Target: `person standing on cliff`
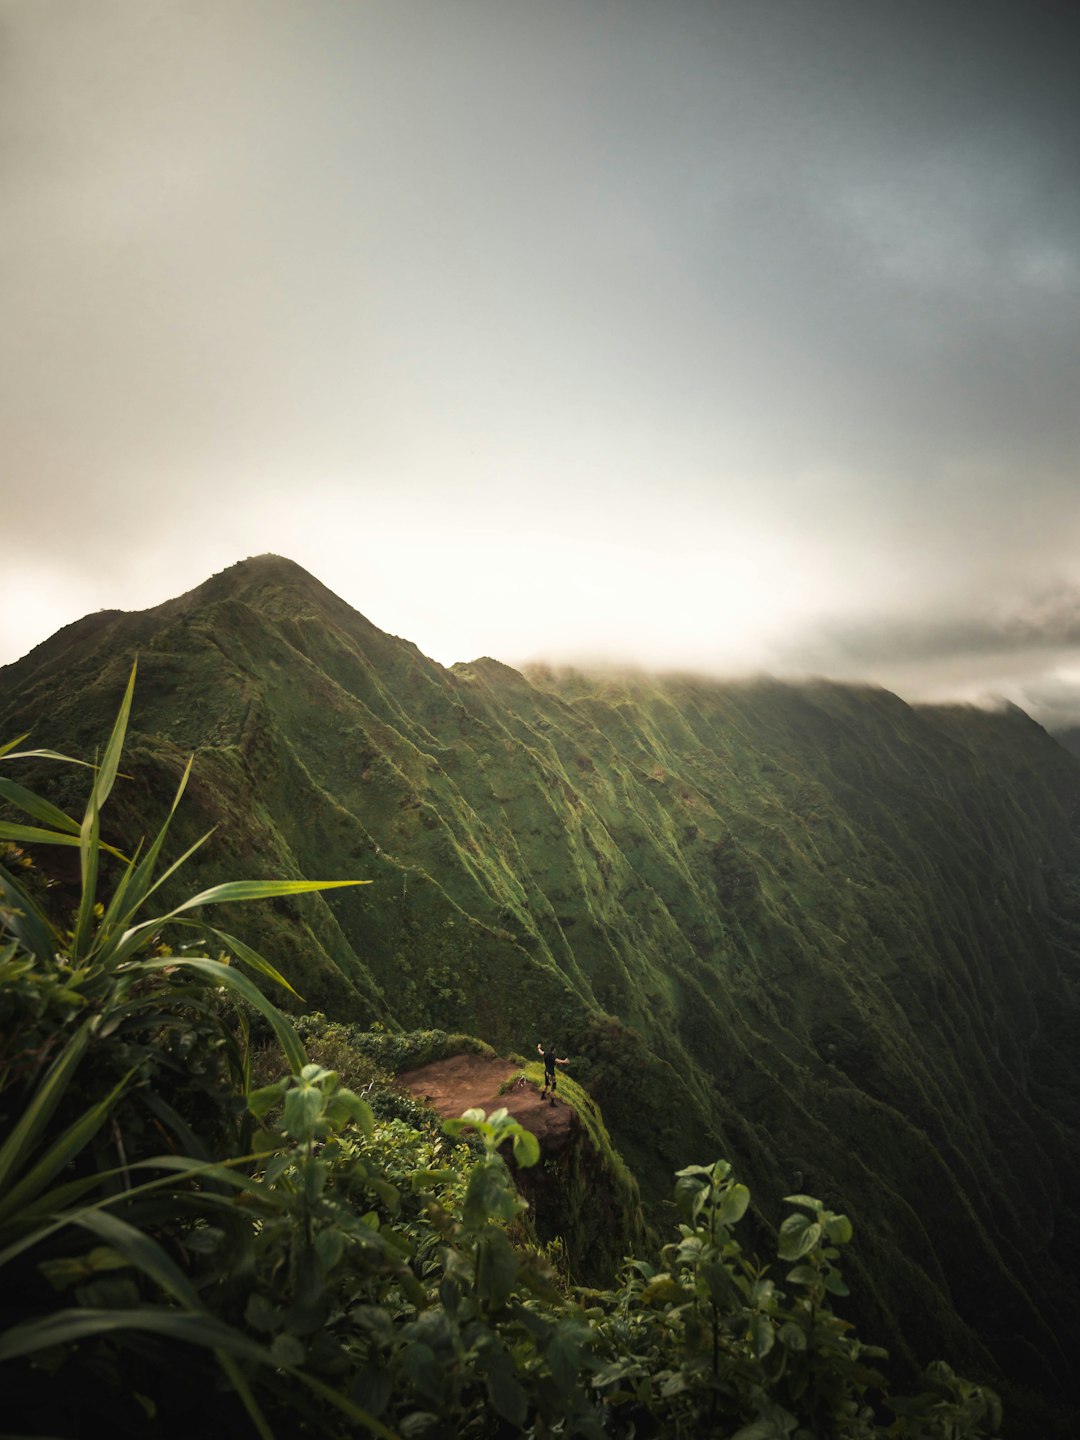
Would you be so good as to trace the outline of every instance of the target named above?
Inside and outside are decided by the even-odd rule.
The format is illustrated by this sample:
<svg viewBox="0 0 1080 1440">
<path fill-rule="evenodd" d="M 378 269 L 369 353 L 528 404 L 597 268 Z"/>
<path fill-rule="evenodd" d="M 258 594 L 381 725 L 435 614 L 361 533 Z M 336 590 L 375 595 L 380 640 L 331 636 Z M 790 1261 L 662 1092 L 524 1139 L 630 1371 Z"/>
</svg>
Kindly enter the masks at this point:
<svg viewBox="0 0 1080 1440">
<path fill-rule="evenodd" d="M 556 1047 L 552 1046 L 546 1051 L 542 1044 L 538 1043 L 537 1050 L 543 1056 L 545 1069 L 544 1085 L 541 1094 L 542 1099 L 546 1097 L 550 1085 L 551 1097 L 549 1103 L 554 1106 L 556 1090 L 556 1065 L 569 1065 L 569 1058 L 556 1058 Z"/>
</svg>

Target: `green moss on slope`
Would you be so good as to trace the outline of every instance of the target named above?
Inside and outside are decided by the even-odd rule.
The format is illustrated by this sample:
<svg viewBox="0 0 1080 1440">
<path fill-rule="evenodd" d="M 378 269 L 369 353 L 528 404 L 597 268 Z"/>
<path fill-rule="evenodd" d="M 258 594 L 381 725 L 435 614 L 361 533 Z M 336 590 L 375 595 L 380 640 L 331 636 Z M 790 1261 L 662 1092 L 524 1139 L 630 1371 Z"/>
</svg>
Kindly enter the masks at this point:
<svg viewBox="0 0 1080 1440">
<path fill-rule="evenodd" d="M 35 724 L 35 741 L 91 751 L 107 730 L 134 648 L 141 652 L 133 778 L 117 795 L 129 833 L 153 824 L 189 750 L 198 749 L 189 831 L 220 823 L 206 850 L 207 873 L 371 878 L 373 885 L 281 905 L 257 939 L 314 1006 L 343 1019 L 474 1032 L 502 1050 L 527 1048 L 538 1025 L 570 1053 L 656 1214 L 672 1169 L 703 1153 L 727 1153 L 752 1187 L 762 1230 L 777 1220 L 781 1195 L 804 1187 L 858 1218 L 868 1312 L 860 1322 L 902 1351 L 917 1314 L 928 1352 L 949 1352 L 962 1368 L 1055 1394 L 1079 1330 L 1068 1278 L 1080 1252 L 1076 985 L 1080 952 L 1080 768 L 1021 712 L 913 708 L 879 689 L 513 671 L 488 659 L 447 671 L 375 628 L 290 563 L 267 558 L 235 567 L 189 595 L 143 615 L 90 617 L 0 674 L 4 734 Z"/>
</svg>

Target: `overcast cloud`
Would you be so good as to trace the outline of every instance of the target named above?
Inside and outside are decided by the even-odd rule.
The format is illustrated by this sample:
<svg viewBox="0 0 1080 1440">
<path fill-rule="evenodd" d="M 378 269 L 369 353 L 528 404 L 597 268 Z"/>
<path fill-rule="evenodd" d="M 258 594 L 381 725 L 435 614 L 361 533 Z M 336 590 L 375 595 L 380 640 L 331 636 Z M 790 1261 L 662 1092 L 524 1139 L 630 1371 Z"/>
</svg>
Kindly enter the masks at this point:
<svg viewBox="0 0 1080 1440">
<path fill-rule="evenodd" d="M 877 679 L 913 699 L 1004 695 L 1058 726 L 1080 717 L 1080 110 L 1072 7 L 1046 4 L 595 0 L 0 0 L 0 432 L 1 664 L 90 609 L 153 605 L 244 556 L 272 550 L 299 561 L 375 622 L 440 659 L 604 659 L 720 673 L 759 669 Z"/>
</svg>

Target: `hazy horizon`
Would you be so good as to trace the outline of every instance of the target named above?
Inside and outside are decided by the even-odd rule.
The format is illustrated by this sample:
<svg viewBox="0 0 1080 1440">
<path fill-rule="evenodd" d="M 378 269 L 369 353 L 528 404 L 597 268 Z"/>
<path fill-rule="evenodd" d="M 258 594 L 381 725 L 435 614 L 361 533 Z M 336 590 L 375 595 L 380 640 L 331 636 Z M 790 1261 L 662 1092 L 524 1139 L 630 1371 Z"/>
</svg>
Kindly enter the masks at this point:
<svg viewBox="0 0 1080 1440">
<path fill-rule="evenodd" d="M 621 0 L 351 3 L 239 0 L 147 7 L 134 0 L 10 0 L 1 8 L 0 413 L 4 563 L 0 605 L 0 665 L 89 611 L 157 605 L 249 554 L 290 556 L 374 622 L 438 659 L 609 663 L 708 674 L 816 674 L 883 684 L 910 700 L 1002 696 L 1054 727 L 1080 720 L 1080 199 L 1072 10 L 1056 4 L 881 5 L 835 0 L 798 8 L 772 0 Z"/>
</svg>

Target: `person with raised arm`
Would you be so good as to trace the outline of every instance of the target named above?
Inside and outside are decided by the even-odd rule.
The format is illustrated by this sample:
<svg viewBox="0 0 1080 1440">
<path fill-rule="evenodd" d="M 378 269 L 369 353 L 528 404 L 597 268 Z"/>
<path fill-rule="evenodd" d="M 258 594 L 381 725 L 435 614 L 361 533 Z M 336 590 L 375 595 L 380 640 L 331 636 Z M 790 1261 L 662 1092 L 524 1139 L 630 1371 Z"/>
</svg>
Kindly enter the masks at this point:
<svg viewBox="0 0 1080 1440">
<path fill-rule="evenodd" d="M 555 1105 L 556 1083 L 556 1065 L 565 1066 L 569 1064 L 569 1058 L 557 1058 L 556 1049 L 554 1045 L 545 1050 L 542 1044 L 538 1043 L 537 1050 L 544 1057 L 545 1075 L 541 1098 L 547 1097 L 550 1085 L 550 1104 Z"/>
</svg>

